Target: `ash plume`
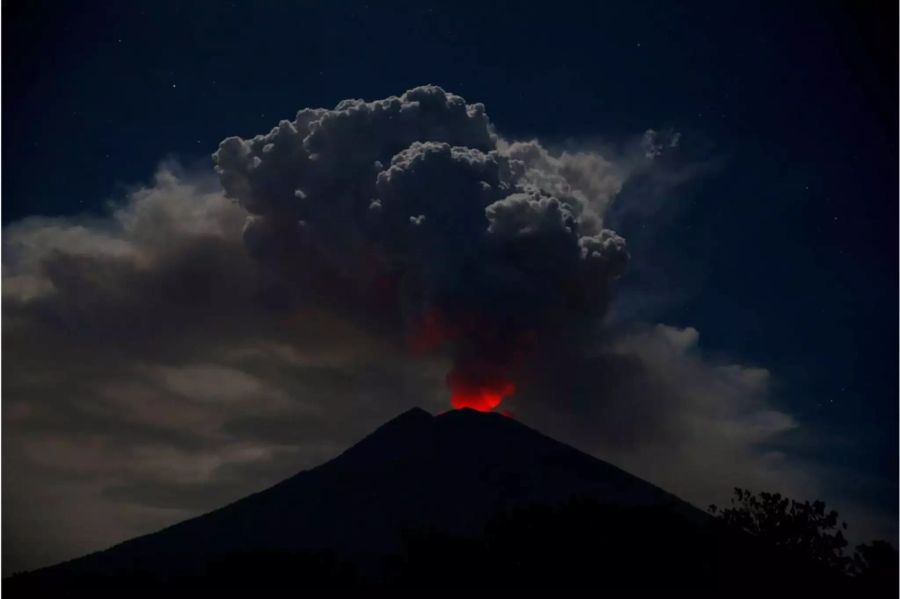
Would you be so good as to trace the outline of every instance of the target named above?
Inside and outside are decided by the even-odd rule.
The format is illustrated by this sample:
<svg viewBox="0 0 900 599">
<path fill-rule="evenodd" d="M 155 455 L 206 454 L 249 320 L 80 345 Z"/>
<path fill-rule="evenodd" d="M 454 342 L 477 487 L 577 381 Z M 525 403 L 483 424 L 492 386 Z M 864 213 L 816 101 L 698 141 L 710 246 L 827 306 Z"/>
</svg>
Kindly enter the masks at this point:
<svg viewBox="0 0 900 599">
<path fill-rule="evenodd" d="M 435 86 L 425 86 L 379 101 L 344 100 L 333 109 L 303 109 L 293 121 L 284 120 L 264 136 L 225 139 L 213 157 L 226 194 L 237 199 L 250 215 L 243 233 L 245 246 L 294 301 L 329 306 L 347 318 L 406 343 L 411 351 L 447 351 L 453 355 L 453 368 L 446 379 L 460 404 L 490 409 L 514 389 L 520 370 L 537 368 L 537 349 L 589 328 L 605 313 L 613 282 L 624 270 L 628 256 L 624 240 L 602 224 L 602 209 L 616 192 L 618 179 L 612 165 L 591 154 L 551 155 L 536 142 L 508 143 L 495 134 L 482 104 L 472 104 Z"/>
<path fill-rule="evenodd" d="M 773 400 L 766 369 L 705 356 L 698 330 L 624 318 L 630 306 L 649 299 L 632 291 L 612 299 L 613 286 L 628 260 L 623 241 L 607 224 L 624 213 L 653 225 L 665 190 L 692 174 L 666 164 L 665 133 L 643 138 L 558 150 L 536 141 L 504 140 L 491 126 L 482 107 L 431 86 L 377 102 L 345 101 L 332 110 L 304 110 L 265 136 L 225 140 L 215 158 L 219 173 L 163 162 L 153 179 L 131 188 L 106 213 L 26 218 L 3 226 L 4 469 L 18 482 L 3 489 L 12 555 L 4 553 L 4 568 L 34 567 L 102 548 L 215 508 L 332 457 L 393 416 L 416 405 L 436 413 L 451 406 L 508 411 L 525 423 L 702 505 L 723 502 L 730 487 L 778 488 L 794 496 L 818 496 L 819 478 L 790 451 L 771 450 L 800 423 Z M 655 257 L 635 242 L 632 269 Z M 39 534 L 54 517 L 54 539 Z M 616 310 L 615 322 L 603 321 L 609 306 Z"/>
</svg>

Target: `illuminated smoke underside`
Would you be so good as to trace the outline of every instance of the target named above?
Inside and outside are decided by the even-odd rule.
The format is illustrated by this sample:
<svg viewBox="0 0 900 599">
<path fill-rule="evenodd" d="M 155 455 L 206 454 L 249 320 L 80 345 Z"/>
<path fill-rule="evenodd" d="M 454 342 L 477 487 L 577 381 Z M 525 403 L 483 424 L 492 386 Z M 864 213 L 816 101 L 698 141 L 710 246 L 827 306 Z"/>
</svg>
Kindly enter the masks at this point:
<svg viewBox="0 0 900 599">
<path fill-rule="evenodd" d="M 515 393 L 515 385 L 509 381 L 501 381 L 477 384 L 473 384 L 461 379 L 455 372 L 451 372 L 446 379 L 451 391 L 451 404 L 455 409 L 470 408 L 484 412 L 490 411 L 498 407 L 504 399 Z"/>
</svg>

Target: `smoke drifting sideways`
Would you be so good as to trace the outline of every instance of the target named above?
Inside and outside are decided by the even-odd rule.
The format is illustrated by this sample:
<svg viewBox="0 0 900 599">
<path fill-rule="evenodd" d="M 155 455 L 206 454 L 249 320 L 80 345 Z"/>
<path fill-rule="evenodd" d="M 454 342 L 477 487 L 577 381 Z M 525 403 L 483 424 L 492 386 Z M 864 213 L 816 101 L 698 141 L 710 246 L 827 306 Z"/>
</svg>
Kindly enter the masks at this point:
<svg viewBox="0 0 900 599">
<path fill-rule="evenodd" d="M 223 140 L 213 157 L 223 188 L 251 214 L 242 234 L 249 253 L 290 301 L 323 306 L 377 333 L 394 337 L 413 353 L 446 352 L 454 364 L 447 377 L 453 407 L 492 410 L 515 391 L 523 373 L 539 368 L 543 349 L 576 336 L 601 319 L 609 302 L 612 282 L 622 273 L 628 258 L 624 239 L 603 227 L 602 210 L 618 190 L 616 167 L 594 153 L 550 153 L 535 141 L 509 143 L 496 134 L 482 104 L 472 104 L 435 86 L 423 86 L 379 101 L 343 100 L 333 109 L 302 109 L 293 121 L 283 120 L 267 134 L 247 139 L 232 137 Z"/>
</svg>

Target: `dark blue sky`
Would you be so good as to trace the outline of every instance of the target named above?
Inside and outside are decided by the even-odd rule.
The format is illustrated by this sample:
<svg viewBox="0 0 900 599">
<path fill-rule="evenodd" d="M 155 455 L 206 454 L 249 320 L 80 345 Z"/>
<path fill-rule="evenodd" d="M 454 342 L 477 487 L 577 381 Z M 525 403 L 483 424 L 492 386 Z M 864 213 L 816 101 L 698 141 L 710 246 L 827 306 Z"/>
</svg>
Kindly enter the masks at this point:
<svg viewBox="0 0 900 599">
<path fill-rule="evenodd" d="M 736 3 L 464 2 L 429 7 L 425 3 L 151 2 L 82 3 L 33 1 L 4 4 L 3 221 L 100 209 L 128 184 L 148 179 L 160 159 L 173 155 L 186 164 L 206 160 L 224 136 L 260 133 L 305 106 L 331 106 L 346 97 L 380 98 L 429 82 L 484 104 L 504 135 L 558 141 L 569 139 L 624 139 L 651 127 L 682 131 L 683 155 L 715 164 L 676 191 L 655 216 L 651 234 L 625 215 L 617 225 L 640 265 L 623 282 L 625 289 L 667 298 L 645 309 L 640 318 L 700 329 L 704 351 L 769 368 L 774 375 L 776 400 L 824 440 L 813 449 L 814 458 L 885 481 L 871 492 L 885 505 L 896 505 L 897 441 L 897 111 L 896 16 L 848 3 L 769 3 L 762 7 Z"/>
</svg>

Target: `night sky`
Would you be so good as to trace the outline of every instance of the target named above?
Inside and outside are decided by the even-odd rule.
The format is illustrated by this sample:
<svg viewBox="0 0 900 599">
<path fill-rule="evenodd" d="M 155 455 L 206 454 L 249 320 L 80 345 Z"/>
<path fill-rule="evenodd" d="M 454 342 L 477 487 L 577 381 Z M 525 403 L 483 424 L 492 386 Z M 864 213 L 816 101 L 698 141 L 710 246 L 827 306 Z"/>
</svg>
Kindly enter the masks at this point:
<svg viewBox="0 0 900 599">
<path fill-rule="evenodd" d="M 802 461 L 820 482 L 813 488 L 867 533 L 896 534 L 897 450 L 897 122 L 896 14 L 886 14 L 889 5 L 832 2 L 747 4 L 631 2 L 466 2 L 452 3 L 148 2 L 88 3 L 31 1 L 3 3 L 3 227 L 35 216 L 101 219 L 137 185 L 149 184 L 160 162 L 178 163 L 187 172 L 213 172 L 211 155 L 227 136 L 253 137 L 304 107 L 333 107 L 344 98 L 381 99 L 427 83 L 483 104 L 495 128 L 509 139 L 538 139 L 548 147 L 614 147 L 623 156 L 628 143 L 650 128 L 678 139 L 659 161 L 661 176 L 627 181 L 604 221 L 627 240 L 631 259 L 607 318 L 613 329 L 637 322 L 696 328 L 704 360 L 766 368 L 770 374 L 768 402 L 799 424 L 779 439 L 778 449 Z M 255 479 L 151 520 L 139 518 L 101 538 L 107 541 L 223 503 L 260 483 Z M 4 552 L 28 567 L 91 548 L 76 540 L 46 554 L 21 548 L 37 541 L 23 533 L 4 543 Z M 4 487 L 4 520 L 14 520 L 27 495 L 6 500 L 17 471 L 13 465 Z M 324 455 L 371 426 L 367 422 L 335 436 Z M 305 464 L 294 455 L 268 475 L 273 481 Z M 4 438 L 11 426 L 6 415 L 16 386 L 4 396 Z M 37 440 L 64 425 L 33 432 Z"/>
</svg>

